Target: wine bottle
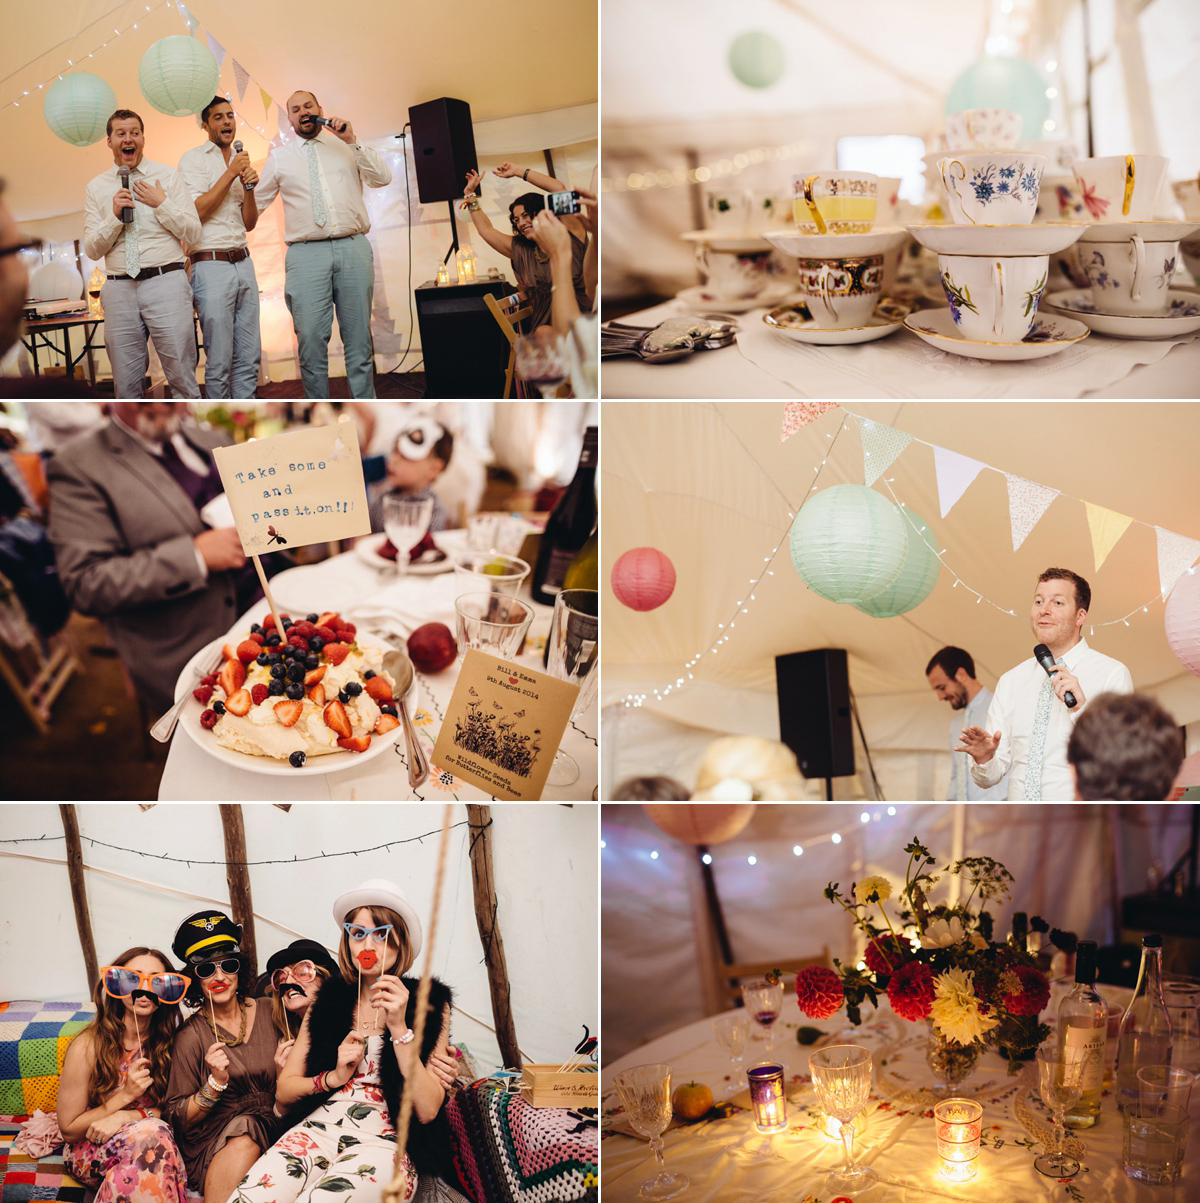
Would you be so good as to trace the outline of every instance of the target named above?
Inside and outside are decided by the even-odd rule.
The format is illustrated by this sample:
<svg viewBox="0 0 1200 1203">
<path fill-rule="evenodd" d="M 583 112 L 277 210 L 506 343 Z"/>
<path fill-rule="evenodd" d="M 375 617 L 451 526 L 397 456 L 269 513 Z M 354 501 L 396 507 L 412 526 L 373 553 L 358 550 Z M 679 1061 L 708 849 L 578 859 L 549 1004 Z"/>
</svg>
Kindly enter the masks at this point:
<svg viewBox="0 0 1200 1203">
<path fill-rule="evenodd" d="M 597 521 L 595 478 L 598 456 L 598 442 L 597 427 L 591 426 L 586 429 L 580 460 L 573 479 L 554 508 L 546 524 L 531 584 L 532 599 L 539 604 L 551 605 L 562 588 L 567 570 L 592 533 Z"/>
<path fill-rule="evenodd" d="M 1097 945 L 1094 941 L 1079 941 L 1075 955 L 1075 986 L 1059 1005 L 1057 1023 L 1059 1049 L 1071 1060 L 1082 1060 L 1081 1095 L 1076 1103 L 1066 1109 L 1064 1119 L 1065 1127 L 1082 1130 L 1094 1126 L 1099 1120 L 1104 1072 L 1108 1009 L 1105 1000 L 1095 989 Z"/>
<path fill-rule="evenodd" d="M 575 589 L 598 590 L 598 527 L 573 559 L 564 577 L 563 589 Z"/>
<path fill-rule="evenodd" d="M 1161 968 L 1162 952 L 1162 937 L 1156 933 L 1142 937 L 1142 958 L 1134 994 L 1121 1020 L 1118 1039 L 1115 1074 L 1119 1110 L 1139 1099 L 1138 1069 L 1148 1066 L 1169 1064 L 1172 1050 L 1172 1029 L 1162 990 Z"/>
<path fill-rule="evenodd" d="M 1012 918 L 1012 925 L 1009 943 L 1012 947 L 1022 950 L 1026 949 L 1028 933 L 1028 921 L 1026 912 L 1014 912 Z"/>
</svg>

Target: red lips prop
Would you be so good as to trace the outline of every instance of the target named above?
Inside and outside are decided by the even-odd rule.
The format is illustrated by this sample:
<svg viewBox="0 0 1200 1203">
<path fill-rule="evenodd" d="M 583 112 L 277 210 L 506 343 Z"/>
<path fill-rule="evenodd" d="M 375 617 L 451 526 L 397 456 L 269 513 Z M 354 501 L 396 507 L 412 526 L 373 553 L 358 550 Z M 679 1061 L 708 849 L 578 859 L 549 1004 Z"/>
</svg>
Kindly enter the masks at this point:
<svg viewBox="0 0 1200 1203">
<path fill-rule="evenodd" d="M 356 958 L 361 968 L 369 970 L 375 966 L 378 960 L 378 955 L 373 949 L 365 949 L 359 952 Z"/>
</svg>

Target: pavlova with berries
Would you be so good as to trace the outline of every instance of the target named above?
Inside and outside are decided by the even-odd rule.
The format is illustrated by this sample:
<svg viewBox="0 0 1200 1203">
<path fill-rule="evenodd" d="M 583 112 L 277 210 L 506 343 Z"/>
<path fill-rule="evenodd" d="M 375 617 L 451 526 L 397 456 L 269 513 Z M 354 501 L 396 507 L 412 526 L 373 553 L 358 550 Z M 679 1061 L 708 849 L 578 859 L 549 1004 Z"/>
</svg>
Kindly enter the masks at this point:
<svg viewBox="0 0 1200 1203">
<path fill-rule="evenodd" d="M 235 752 L 275 758 L 301 769 L 308 758 L 341 751 L 365 752 L 375 736 L 388 734 L 399 726 L 393 679 L 382 667 L 383 647 L 359 642 L 355 625 L 343 621 L 337 613 L 326 612 L 295 621 L 281 613 L 282 633 L 270 612 L 241 639 L 234 638 L 224 645 L 222 665 L 192 692 L 204 709 L 198 720 L 220 746 Z"/>
</svg>

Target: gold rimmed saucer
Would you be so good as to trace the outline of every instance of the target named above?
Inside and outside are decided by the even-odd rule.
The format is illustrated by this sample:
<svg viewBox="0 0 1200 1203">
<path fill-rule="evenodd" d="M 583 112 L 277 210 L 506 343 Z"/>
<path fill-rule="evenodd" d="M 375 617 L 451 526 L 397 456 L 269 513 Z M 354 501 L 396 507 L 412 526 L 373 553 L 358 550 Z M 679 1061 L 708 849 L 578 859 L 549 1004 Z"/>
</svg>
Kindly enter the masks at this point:
<svg viewBox="0 0 1200 1203">
<path fill-rule="evenodd" d="M 1000 362 L 1022 361 L 1050 356 L 1088 337 L 1090 330 L 1083 322 L 1059 316 L 1036 315 L 1032 330 L 1026 341 L 1005 343 L 966 339 L 957 331 L 949 308 L 923 310 L 905 317 L 903 324 L 922 340 L 937 349 L 970 358 Z"/>
</svg>

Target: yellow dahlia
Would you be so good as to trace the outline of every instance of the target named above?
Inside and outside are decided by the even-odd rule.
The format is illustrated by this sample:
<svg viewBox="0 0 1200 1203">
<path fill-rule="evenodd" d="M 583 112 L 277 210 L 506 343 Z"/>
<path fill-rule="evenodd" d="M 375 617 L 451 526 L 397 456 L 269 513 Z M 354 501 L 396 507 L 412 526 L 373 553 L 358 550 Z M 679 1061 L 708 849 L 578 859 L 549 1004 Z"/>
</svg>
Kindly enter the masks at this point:
<svg viewBox="0 0 1200 1203">
<path fill-rule="evenodd" d="M 931 1010 L 931 1017 L 935 1025 L 944 1036 L 965 1045 L 981 1040 L 986 1032 L 999 1025 L 999 1020 L 981 1014 L 973 986 L 973 972 L 951 967 L 934 979 L 935 996 Z"/>
<path fill-rule="evenodd" d="M 868 876 L 857 883 L 854 888 L 856 899 L 859 904 L 867 904 L 873 902 L 881 903 L 889 899 L 892 895 L 892 886 L 886 878 L 879 876 Z"/>
</svg>

